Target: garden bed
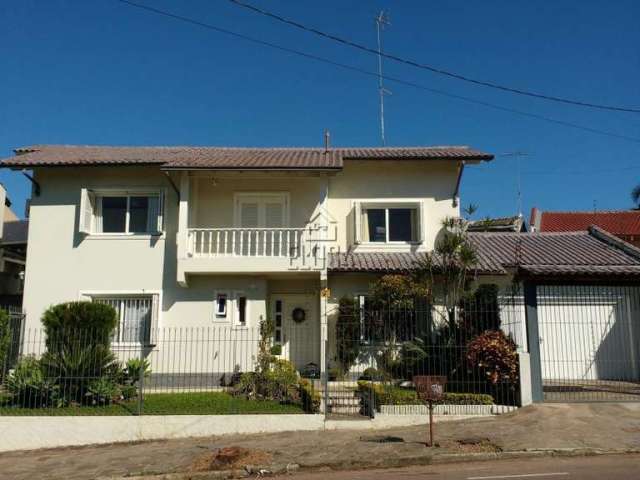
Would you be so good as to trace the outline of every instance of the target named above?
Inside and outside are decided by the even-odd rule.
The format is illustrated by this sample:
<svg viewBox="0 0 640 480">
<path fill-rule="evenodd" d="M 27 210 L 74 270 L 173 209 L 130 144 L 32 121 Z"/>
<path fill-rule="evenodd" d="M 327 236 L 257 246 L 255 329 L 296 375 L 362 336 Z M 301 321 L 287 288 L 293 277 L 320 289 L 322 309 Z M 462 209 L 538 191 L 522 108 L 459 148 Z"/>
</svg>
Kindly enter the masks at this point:
<svg viewBox="0 0 640 480">
<path fill-rule="evenodd" d="M 201 393 L 188 392 L 184 393 L 169 393 L 147 394 L 144 397 L 143 415 L 216 415 L 239 414 L 301 414 L 305 412 L 300 405 L 286 404 L 268 400 L 251 400 L 221 392 L 207 392 Z M 0 406 L 0 416 L 114 416 L 137 415 L 139 403 L 135 400 L 104 406 L 75 406 L 56 408 L 18 408 L 7 406 Z"/>
</svg>

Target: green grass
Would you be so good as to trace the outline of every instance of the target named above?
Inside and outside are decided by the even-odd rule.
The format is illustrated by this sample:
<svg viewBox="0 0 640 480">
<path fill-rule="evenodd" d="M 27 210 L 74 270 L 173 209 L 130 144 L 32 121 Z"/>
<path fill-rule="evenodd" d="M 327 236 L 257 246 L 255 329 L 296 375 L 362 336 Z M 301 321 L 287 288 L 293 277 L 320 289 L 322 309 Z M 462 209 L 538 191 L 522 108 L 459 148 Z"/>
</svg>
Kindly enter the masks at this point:
<svg viewBox="0 0 640 480">
<path fill-rule="evenodd" d="M 266 401 L 250 400 L 240 397 L 235 397 L 223 392 L 207 392 L 203 393 L 168 393 L 146 394 L 144 398 L 144 407 L 143 414 L 148 415 L 210 415 L 233 414 L 296 414 L 305 413 L 299 405 L 284 404 L 274 401 Z M 51 408 L 26 408 L 0 407 L 0 416 L 111 416 L 134 415 L 138 412 L 138 402 L 134 400 L 120 404 L 98 407 L 85 406 L 75 407 Z"/>
</svg>

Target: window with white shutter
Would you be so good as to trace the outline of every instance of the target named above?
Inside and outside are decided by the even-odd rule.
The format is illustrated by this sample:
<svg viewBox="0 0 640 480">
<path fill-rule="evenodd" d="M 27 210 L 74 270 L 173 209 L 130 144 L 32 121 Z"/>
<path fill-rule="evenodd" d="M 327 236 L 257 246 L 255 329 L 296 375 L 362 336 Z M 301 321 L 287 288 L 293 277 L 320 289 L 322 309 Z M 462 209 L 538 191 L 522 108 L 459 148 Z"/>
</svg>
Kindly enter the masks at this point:
<svg viewBox="0 0 640 480">
<path fill-rule="evenodd" d="M 86 234 L 160 234 L 164 229 L 164 191 L 131 191 L 95 190 L 81 189 L 79 231 Z"/>
</svg>

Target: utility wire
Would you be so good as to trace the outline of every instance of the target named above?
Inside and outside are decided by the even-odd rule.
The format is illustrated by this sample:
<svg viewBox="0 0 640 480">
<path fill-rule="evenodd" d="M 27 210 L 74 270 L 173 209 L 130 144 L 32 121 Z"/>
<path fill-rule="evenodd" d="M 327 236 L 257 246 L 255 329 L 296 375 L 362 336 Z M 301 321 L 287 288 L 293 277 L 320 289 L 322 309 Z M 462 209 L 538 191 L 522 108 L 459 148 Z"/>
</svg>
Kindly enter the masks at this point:
<svg viewBox="0 0 640 480">
<path fill-rule="evenodd" d="M 544 100 L 597 109 L 631 113 L 640 113 L 640 108 L 618 106 L 599 104 L 543 94 L 467 77 L 461 74 L 446 70 L 388 53 L 383 52 L 379 55 L 394 61 L 422 69 L 441 75 L 478 85 L 516 94 L 532 97 Z M 378 50 L 332 34 L 327 33 L 305 25 L 298 22 L 239 0 L 227 0 L 231 3 L 297 28 L 334 41 L 378 56 Z"/>
<path fill-rule="evenodd" d="M 361 74 L 378 78 L 378 73 L 350 65 L 338 62 L 319 56 L 249 36 L 191 18 L 183 16 L 128 0 L 114 0 L 124 4 L 159 15 L 177 20 L 260 45 L 324 63 L 347 70 L 353 71 Z M 640 144 L 640 138 L 625 135 L 573 123 L 494 104 L 473 98 L 459 95 L 436 89 L 388 75 L 383 75 L 383 79 L 396 83 L 450 98 L 459 100 L 497 110 L 515 114 L 600 135 L 616 138 Z"/>
</svg>

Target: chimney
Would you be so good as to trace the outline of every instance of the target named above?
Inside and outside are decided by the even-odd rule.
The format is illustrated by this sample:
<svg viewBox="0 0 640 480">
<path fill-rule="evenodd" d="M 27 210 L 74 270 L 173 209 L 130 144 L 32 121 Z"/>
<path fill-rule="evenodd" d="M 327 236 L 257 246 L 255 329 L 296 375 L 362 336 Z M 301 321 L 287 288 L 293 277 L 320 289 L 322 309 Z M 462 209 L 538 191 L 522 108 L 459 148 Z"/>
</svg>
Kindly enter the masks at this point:
<svg viewBox="0 0 640 480">
<path fill-rule="evenodd" d="M 324 136 L 324 143 L 325 153 L 327 153 L 330 147 L 330 133 L 328 129 L 325 129 Z"/>
</svg>

